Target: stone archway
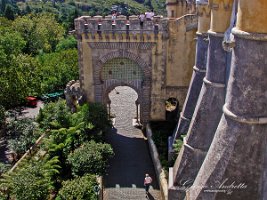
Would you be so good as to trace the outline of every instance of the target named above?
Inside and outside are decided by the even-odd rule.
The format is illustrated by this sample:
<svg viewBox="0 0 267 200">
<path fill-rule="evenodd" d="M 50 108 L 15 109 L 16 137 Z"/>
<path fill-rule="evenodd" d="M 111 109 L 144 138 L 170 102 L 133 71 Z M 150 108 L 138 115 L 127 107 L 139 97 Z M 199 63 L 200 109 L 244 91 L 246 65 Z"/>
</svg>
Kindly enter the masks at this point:
<svg viewBox="0 0 267 200">
<path fill-rule="evenodd" d="M 118 86 L 128 86 L 135 90 L 138 95 L 138 99 L 135 104 L 140 105 L 140 122 L 144 124 L 147 123 L 150 118 L 150 105 L 151 83 L 151 69 L 141 58 L 134 54 L 127 51 L 120 50 L 108 54 L 104 56 L 99 59 L 96 66 L 94 66 L 95 99 L 96 102 L 101 102 L 104 104 L 109 104 L 110 102 L 108 95 L 111 90 Z M 117 66 L 121 64 L 121 66 Z"/>
<path fill-rule="evenodd" d="M 141 107 L 140 102 L 143 102 L 139 99 L 143 99 L 142 98 L 141 94 L 142 96 L 141 90 L 134 87 L 130 85 L 126 84 L 113 84 L 113 85 L 107 88 L 106 89 L 104 92 L 104 101 L 108 108 L 108 112 L 109 114 L 111 113 L 110 108 L 111 110 L 111 100 L 109 95 L 111 92 L 112 91 L 116 89 L 116 87 L 121 86 L 125 86 L 130 88 L 134 90 L 137 94 L 137 99 L 135 100 L 136 110 L 136 116 L 135 114 L 136 121 L 136 125 L 140 125 L 141 120 L 142 122 L 140 115 L 140 109 Z"/>
</svg>

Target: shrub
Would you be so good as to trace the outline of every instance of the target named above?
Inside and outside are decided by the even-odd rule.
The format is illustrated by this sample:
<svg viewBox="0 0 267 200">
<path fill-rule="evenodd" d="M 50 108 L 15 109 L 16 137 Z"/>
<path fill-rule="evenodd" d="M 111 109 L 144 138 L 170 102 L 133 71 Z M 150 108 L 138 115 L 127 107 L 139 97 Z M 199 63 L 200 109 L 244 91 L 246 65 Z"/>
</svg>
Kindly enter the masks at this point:
<svg viewBox="0 0 267 200">
<path fill-rule="evenodd" d="M 93 142 L 95 141 L 91 141 L 87 143 L 86 143 L 77 149 L 72 153 L 68 156 L 68 160 L 71 166 L 73 176 L 81 176 L 88 173 L 102 175 L 105 171 L 107 165 L 108 159 L 115 155 L 114 154 L 111 145 L 107 144 L 99 143 Z"/>
<path fill-rule="evenodd" d="M 38 128 L 37 124 L 31 119 L 24 118 L 26 119 L 22 119 L 11 121 L 7 124 L 8 147 L 9 149 L 10 150 L 20 155 L 26 152 L 35 142 L 41 134 L 40 130 Z"/>
<path fill-rule="evenodd" d="M 108 115 L 107 110 L 102 104 L 98 103 L 93 103 L 89 104 L 89 107 L 86 118 L 88 122 L 90 122 L 94 125 L 95 129 L 99 130 L 104 131 L 108 128 L 111 127 L 111 122 L 108 118 Z"/>
<path fill-rule="evenodd" d="M 7 172 L 11 167 L 11 165 L 9 164 L 7 164 L 0 162 L 0 175 Z"/>
<path fill-rule="evenodd" d="M 3 126 L 5 123 L 5 110 L 3 106 L 1 104 L 0 106 L 0 129 L 4 127 Z"/>
<path fill-rule="evenodd" d="M 11 197 L 11 199 L 22 200 L 28 199 L 29 200 L 43 200 L 47 198 L 51 190 L 53 190 L 54 181 L 52 179 L 53 176 L 58 173 L 59 166 L 58 165 L 58 159 L 55 157 L 49 160 L 45 159 L 37 161 L 36 160 L 24 161 L 23 165 L 20 166 L 13 172 L 4 176 L 4 179 L 1 180 L 1 191 L 7 191 Z"/>
<path fill-rule="evenodd" d="M 37 122 L 39 123 L 41 128 L 48 129 L 55 129 L 66 128 L 70 127 L 71 119 L 71 114 L 70 110 L 66 106 L 65 100 L 59 100 L 59 101 L 46 104 L 44 108 L 40 110 L 40 112 L 37 118 Z"/>
<path fill-rule="evenodd" d="M 61 184 L 64 186 L 60 189 L 57 197 L 56 200 L 83 200 L 96 199 L 96 195 L 94 192 L 94 186 L 96 186 L 97 185 L 96 178 L 94 175 L 90 175 L 88 174 L 82 177 L 78 177 L 72 180 L 69 180 L 65 181 Z"/>
<path fill-rule="evenodd" d="M 181 136 L 183 137 L 178 138 L 175 142 L 173 146 L 174 148 L 175 154 L 177 154 L 178 155 L 182 147 L 183 143 L 183 138 L 186 136 Z"/>
</svg>

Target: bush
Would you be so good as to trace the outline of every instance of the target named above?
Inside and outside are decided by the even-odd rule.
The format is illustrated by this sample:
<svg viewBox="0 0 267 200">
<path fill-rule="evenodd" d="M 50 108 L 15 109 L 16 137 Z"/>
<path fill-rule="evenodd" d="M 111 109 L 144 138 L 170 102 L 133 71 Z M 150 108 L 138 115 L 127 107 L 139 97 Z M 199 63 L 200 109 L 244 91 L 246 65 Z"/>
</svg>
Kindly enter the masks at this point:
<svg viewBox="0 0 267 200">
<path fill-rule="evenodd" d="M 71 123 L 71 113 L 69 109 L 66 105 L 65 100 L 59 100 L 59 101 L 46 104 L 44 108 L 40 110 L 40 112 L 38 116 L 37 117 L 37 121 L 40 125 L 41 128 L 48 129 L 55 129 L 66 128 L 70 127 Z"/>
<path fill-rule="evenodd" d="M 8 149 L 20 155 L 24 154 L 35 142 L 41 134 L 41 133 L 36 123 L 31 119 L 24 118 L 26 119 L 20 119 L 16 121 L 12 121 L 7 124 L 8 147 Z"/>
<path fill-rule="evenodd" d="M 91 122 L 94 126 L 95 129 L 99 130 L 104 131 L 108 128 L 111 127 L 111 122 L 108 118 L 108 116 L 107 109 L 102 105 L 104 104 L 96 103 L 93 103 L 89 104 L 89 110 L 88 110 L 86 118 L 88 122 Z"/>
<path fill-rule="evenodd" d="M 183 143 L 183 138 L 186 136 L 181 136 L 183 137 L 178 138 L 175 142 L 173 146 L 174 148 L 175 154 L 177 154 L 178 155 L 182 147 Z"/>
<path fill-rule="evenodd" d="M 87 173 L 94 174 L 102 175 L 105 172 L 108 161 L 108 159 L 114 156 L 114 154 L 111 145 L 107 144 L 99 143 L 93 142 L 95 141 L 91 141 L 87 143 L 86 143 L 77 149 L 71 154 L 68 156 L 68 160 L 71 166 L 73 176 L 82 176 Z"/>
<path fill-rule="evenodd" d="M 59 160 L 55 157 L 49 160 L 45 159 L 38 161 L 34 160 L 26 161 L 25 159 L 24 163 L 21 163 L 22 166 L 18 167 L 16 170 L 9 174 L 4 175 L 4 179 L 1 180 L 1 191 L 6 191 L 11 197 L 11 199 L 22 200 L 43 200 L 47 198 L 51 190 L 53 190 L 54 181 L 52 179 L 53 176 L 58 173 L 59 166 L 58 165 Z"/>
<path fill-rule="evenodd" d="M 11 167 L 11 165 L 9 164 L 7 164 L 0 162 L 0 175 L 2 175 L 2 174 L 7 172 Z"/>
<path fill-rule="evenodd" d="M 3 126 L 5 123 L 5 110 L 3 106 L 1 104 L 0 106 L 0 129 L 4 127 Z"/>
<path fill-rule="evenodd" d="M 90 175 L 88 174 L 82 177 L 78 177 L 72 180 L 68 180 L 63 182 L 63 187 L 60 189 L 57 197 L 56 200 L 88 200 L 97 199 L 96 196 L 96 194 L 94 192 L 94 186 L 96 186 L 97 185 L 96 178 L 94 175 Z"/>
<path fill-rule="evenodd" d="M 77 48 L 77 41 L 74 36 L 70 35 L 72 36 L 68 36 L 68 37 L 61 40 L 59 42 L 56 47 L 56 51 L 60 51 L 64 50 Z"/>
</svg>

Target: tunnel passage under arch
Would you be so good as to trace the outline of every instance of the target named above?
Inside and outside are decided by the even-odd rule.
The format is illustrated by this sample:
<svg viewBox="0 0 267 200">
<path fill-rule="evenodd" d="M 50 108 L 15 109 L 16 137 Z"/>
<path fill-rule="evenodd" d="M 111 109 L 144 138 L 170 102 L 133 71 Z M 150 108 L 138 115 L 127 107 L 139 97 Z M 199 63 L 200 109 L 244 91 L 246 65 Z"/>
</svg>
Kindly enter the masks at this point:
<svg viewBox="0 0 267 200">
<path fill-rule="evenodd" d="M 101 102 L 107 105 L 111 102 L 108 96 L 111 90 L 118 86 L 128 86 L 135 90 L 138 95 L 138 98 L 136 102 L 137 105 L 140 105 L 140 123 L 147 123 L 150 118 L 150 104 L 151 82 L 151 68 L 144 62 L 137 56 L 127 53 L 114 53 L 107 55 L 108 60 L 107 58 L 101 58 L 99 64 L 95 68 L 94 74 L 96 75 L 94 80 L 96 89 L 95 92 L 96 101 Z"/>
<path fill-rule="evenodd" d="M 113 125 L 117 128 L 125 128 L 129 130 L 135 130 L 132 128 L 135 127 L 140 127 L 140 105 L 138 101 L 138 95 L 135 89 L 132 88 L 128 86 L 117 86 L 108 93 L 109 103 L 107 104 L 108 112 L 113 122 Z"/>
</svg>

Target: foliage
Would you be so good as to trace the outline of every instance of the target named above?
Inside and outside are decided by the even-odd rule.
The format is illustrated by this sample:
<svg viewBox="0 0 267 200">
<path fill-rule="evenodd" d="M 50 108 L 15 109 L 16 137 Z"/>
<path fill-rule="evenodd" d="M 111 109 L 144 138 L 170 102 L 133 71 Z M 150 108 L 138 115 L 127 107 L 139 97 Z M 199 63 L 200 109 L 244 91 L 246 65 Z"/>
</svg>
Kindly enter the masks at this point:
<svg viewBox="0 0 267 200">
<path fill-rule="evenodd" d="M 40 110 L 39 114 L 36 119 L 38 123 L 39 123 L 41 128 L 46 129 L 54 129 L 67 128 L 71 126 L 71 113 L 68 107 L 66 107 L 66 104 L 64 100 L 60 100 L 56 102 L 52 102 L 48 104 L 46 104 L 44 108 Z"/>
<path fill-rule="evenodd" d="M 168 162 L 168 137 L 172 135 L 175 127 L 175 124 L 171 122 L 165 121 L 160 121 L 162 122 L 156 121 L 150 123 L 153 134 L 152 137 L 154 142 L 155 142 L 158 152 L 160 156 L 160 160 L 163 167 L 163 168 L 167 169 L 168 167 L 172 166 L 172 162 Z"/>
<path fill-rule="evenodd" d="M 96 194 L 95 194 L 93 189 L 97 184 L 95 175 L 91 175 L 87 174 L 87 175 L 80 177 L 78 177 L 72 180 L 65 181 L 61 184 L 63 184 L 63 187 L 59 190 L 58 197 L 55 199 L 60 200 L 81 200 L 96 199 Z"/>
<path fill-rule="evenodd" d="M 23 103 L 25 101 L 25 97 L 31 95 L 39 95 L 61 89 L 64 89 L 67 82 L 74 79 L 78 79 L 78 55 L 76 49 L 68 49 L 67 48 L 74 46 L 74 42 L 73 38 L 69 38 L 58 47 L 59 51 L 55 53 L 43 54 L 35 58 L 24 53 L 25 49 L 30 48 L 31 43 L 35 43 L 32 45 L 36 45 L 41 42 L 42 46 L 46 41 L 41 41 L 40 35 L 33 36 L 30 32 L 45 32 L 42 30 L 37 30 L 33 21 L 25 16 L 22 18 L 16 19 L 12 25 L 16 25 L 18 23 L 16 28 L 19 32 L 12 30 L 11 22 L 0 17 L 0 72 L 2 75 L 0 78 L 1 91 L 0 96 L 0 103 L 7 109 Z M 52 44 L 58 42 L 54 39 L 43 39 Z M 35 48 L 29 50 L 34 52 L 27 52 L 30 53 L 35 54 L 37 49 Z M 55 38 L 51 33 L 49 37 Z M 43 35 L 43 37 L 48 37 L 47 35 Z M 38 41 L 34 39 L 35 37 L 39 40 Z M 39 22 L 45 24 L 47 22 Z M 63 50 L 65 47 L 67 50 Z"/>
<path fill-rule="evenodd" d="M 3 106 L 1 104 L 0 106 L 0 129 L 2 129 L 4 124 L 5 124 L 6 117 L 5 116 L 5 110 Z"/>
<path fill-rule="evenodd" d="M 81 123 L 76 126 L 68 128 L 63 128 L 56 130 L 51 131 L 51 133 L 48 140 L 47 140 L 46 144 L 48 151 L 51 156 L 59 156 L 61 161 L 65 162 L 65 160 L 69 153 L 71 152 L 78 147 L 84 142 L 84 138 L 83 136 L 85 132 L 85 128 L 89 128 L 91 127 L 86 127 L 84 122 L 82 123 Z"/>
<path fill-rule="evenodd" d="M 25 55 L 21 54 L 24 47 L 25 47 L 26 43 L 19 33 L 12 30 L 8 21 L 1 19 L 1 25 L 3 22 L 3 27 L 0 28 L 0 72 L 2 75 L 0 78 L 1 91 L 0 96 L 0 102 L 5 108 L 9 108 L 17 105 L 24 101 L 25 97 L 30 94 L 35 94 L 33 88 L 38 91 L 39 87 L 38 73 L 36 75 L 36 70 L 38 66 L 36 62 L 32 57 Z"/>
<path fill-rule="evenodd" d="M 11 167 L 11 165 L 9 164 L 4 163 L 0 162 L 0 175 L 2 175 L 2 174 L 7 172 Z"/>
<path fill-rule="evenodd" d="M 15 13 L 13 7 L 9 4 L 5 6 L 4 16 L 8 19 L 10 20 L 14 20 L 15 18 Z"/>
<path fill-rule="evenodd" d="M 70 35 L 72 36 L 69 36 L 64 39 L 60 40 L 56 47 L 56 51 L 58 51 L 56 52 L 64 50 L 77 48 L 77 41 L 74 36 Z"/>
<path fill-rule="evenodd" d="M 64 29 L 56 20 L 54 15 L 46 13 L 47 14 L 42 14 L 28 15 L 16 18 L 13 23 L 13 28 L 20 33 L 26 42 L 26 46 L 23 52 L 30 54 L 36 54 L 40 52 L 49 52 L 54 51 L 57 44 L 63 37 L 64 33 Z"/>
<path fill-rule="evenodd" d="M 94 118 L 98 111 L 104 112 L 104 109 L 98 105 L 92 104 L 88 105 L 86 104 L 78 108 L 78 112 L 72 114 L 66 106 L 65 101 L 62 100 L 54 103 L 53 102 L 46 104 L 44 108 L 40 110 L 37 120 L 42 128 L 47 129 L 53 129 L 51 132 L 47 141 L 47 148 L 51 155 L 57 155 L 63 159 L 72 151 L 83 143 L 88 141 L 92 139 L 98 139 L 98 134 L 102 132 L 107 125 L 100 123 L 109 123 L 107 116 L 103 116 L 99 119 Z M 96 126 L 92 124 L 96 121 Z M 91 116 L 90 113 L 94 113 Z M 98 125 L 101 124 L 101 127 Z"/>
<path fill-rule="evenodd" d="M 162 15 L 166 15 L 165 4 L 165 0 L 77 0 L 75 1 L 71 0 L 62 2 L 60 1 L 52 1 L 55 3 L 44 1 L 36 1 L 18 2 L 17 4 L 22 15 L 33 13 L 53 13 L 58 21 L 60 23 L 64 26 L 66 31 L 73 30 L 74 28 L 74 19 L 82 15 L 87 15 L 92 16 L 97 15 L 101 15 L 103 16 L 111 14 L 111 9 L 114 5 L 118 6 L 119 12 L 123 15 L 138 15 L 145 12 L 145 11 L 153 9 L 156 14 Z"/>
<path fill-rule="evenodd" d="M 69 49 L 67 50 L 63 50 L 61 51 L 48 54 L 44 54 L 40 55 L 37 57 L 38 61 L 42 67 L 41 67 L 37 73 L 40 75 L 41 81 L 41 89 L 42 93 L 47 93 L 55 91 L 62 89 L 64 89 L 66 85 L 70 80 L 74 80 L 78 79 L 78 54 L 76 49 Z M 62 42 L 61 45 L 63 45 Z M 60 47 L 63 48 L 63 46 Z"/>
<path fill-rule="evenodd" d="M 114 154 L 112 148 L 109 144 L 97 143 L 93 141 L 84 144 L 68 156 L 68 160 L 71 165 L 72 173 L 75 176 L 81 176 L 88 173 L 97 174 L 102 175 L 105 171 L 107 165 L 108 159 L 115 155 Z"/>
<path fill-rule="evenodd" d="M 91 103 L 89 106 L 89 110 L 87 113 L 87 117 L 86 115 L 87 121 L 93 122 L 92 123 L 96 130 L 104 131 L 105 130 L 110 127 L 111 127 L 111 122 L 108 118 L 107 109 L 102 105 L 104 104 L 96 103 Z"/>
<path fill-rule="evenodd" d="M 24 118 L 26 119 L 13 120 L 8 123 L 7 126 L 8 146 L 9 150 L 11 150 L 16 153 L 16 154 L 21 155 L 27 151 L 35 142 L 36 140 L 41 134 L 36 123 L 34 123 L 32 119 Z"/>
<path fill-rule="evenodd" d="M 32 160 L 24 161 L 23 166 L 19 167 L 13 172 L 9 174 L 4 175 L 4 179 L 1 180 L 1 189 L 2 191 L 6 189 L 7 193 L 11 195 L 12 199 L 21 200 L 26 200 L 24 199 L 33 200 L 41 200 L 46 199 L 50 191 L 54 189 L 54 182 L 53 177 L 57 174 L 60 167 L 58 164 L 59 160 L 55 157 L 48 160 L 44 158 L 40 160 Z"/>
<path fill-rule="evenodd" d="M 185 135 L 181 137 L 176 140 L 173 146 L 174 148 L 175 154 L 177 154 L 178 155 L 182 147 L 183 143 L 183 139 L 185 136 Z"/>
</svg>

